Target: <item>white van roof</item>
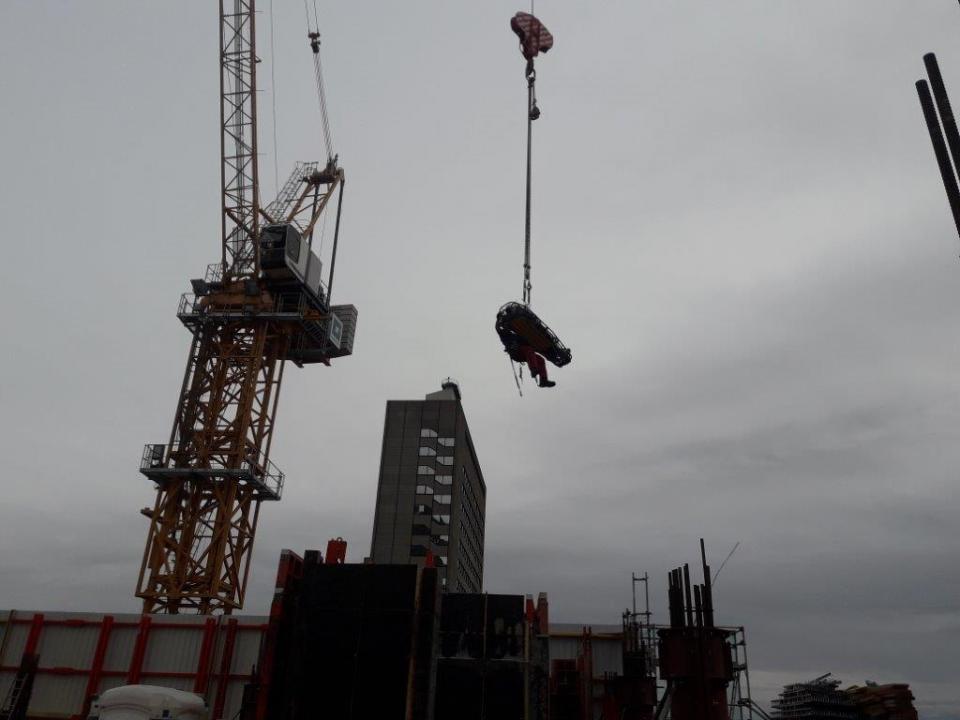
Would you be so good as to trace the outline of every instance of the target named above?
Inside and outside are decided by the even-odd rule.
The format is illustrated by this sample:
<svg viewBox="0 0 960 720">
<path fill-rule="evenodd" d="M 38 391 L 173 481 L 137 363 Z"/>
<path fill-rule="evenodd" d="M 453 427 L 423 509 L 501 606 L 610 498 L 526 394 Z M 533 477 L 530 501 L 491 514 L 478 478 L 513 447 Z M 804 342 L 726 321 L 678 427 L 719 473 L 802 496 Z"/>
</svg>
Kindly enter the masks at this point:
<svg viewBox="0 0 960 720">
<path fill-rule="evenodd" d="M 101 716 L 108 715 L 116 720 L 136 720 L 162 717 L 165 713 L 170 718 L 193 720 L 205 720 L 207 715 L 206 704 L 201 697 L 193 693 L 164 687 L 144 685 L 127 685 L 104 691 L 99 697 L 96 704 Z"/>
</svg>

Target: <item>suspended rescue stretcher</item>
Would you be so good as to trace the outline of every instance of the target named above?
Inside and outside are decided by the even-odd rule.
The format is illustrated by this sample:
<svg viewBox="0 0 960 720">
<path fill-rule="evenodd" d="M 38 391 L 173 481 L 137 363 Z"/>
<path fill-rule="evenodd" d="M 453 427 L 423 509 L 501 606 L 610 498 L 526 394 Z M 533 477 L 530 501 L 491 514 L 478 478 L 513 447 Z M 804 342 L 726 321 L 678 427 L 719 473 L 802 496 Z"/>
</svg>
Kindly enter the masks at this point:
<svg viewBox="0 0 960 720">
<path fill-rule="evenodd" d="M 543 360 L 548 360 L 559 368 L 571 363 L 572 353 L 559 339 L 553 331 L 527 306 L 516 302 L 509 302 L 498 310 L 495 327 L 505 350 L 515 362 L 526 363 L 534 376 L 539 377 L 541 387 L 551 387 L 556 384 L 549 380 Z"/>
<path fill-rule="evenodd" d="M 530 309 L 531 289 L 530 275 L 531 240 L 532 122 L 540 117 L 535 95 L 535 79 L 534 58 L 541 53 L 545 53 L 553 47 L 553 36 L 537 18 L 528 13 L 518 12 L 511 20 L 511 28 L 519 38 L 521 55 L 527 60 L 525 71 L 528 87 L 527 117 L 528 121 L 527 146 L 526 203 L 524 273 L 522 302 L 508 302 L 498 310 L 495 329 L 511 361 L 526 365 L 540 387 L 553 387 L 556 383 L 548 379 L 546 360 L 561 368 L 572 361 L 572 353 L 549 327 Z"/>
</svg>

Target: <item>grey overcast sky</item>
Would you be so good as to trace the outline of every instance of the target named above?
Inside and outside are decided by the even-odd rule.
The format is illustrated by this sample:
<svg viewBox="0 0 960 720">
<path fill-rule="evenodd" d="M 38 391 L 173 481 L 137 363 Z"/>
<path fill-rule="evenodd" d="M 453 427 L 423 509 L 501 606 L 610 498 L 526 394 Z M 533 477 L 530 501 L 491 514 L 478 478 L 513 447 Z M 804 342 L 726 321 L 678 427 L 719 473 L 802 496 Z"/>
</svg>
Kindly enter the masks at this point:
<svg viewBox="0 0 960 720">
<path fill-rule="evenodd" d="M 848 683 L 910 681 L 924 718 L 960 718 L 960 546 L 956 521 L 960 507 L 960 252 L 914 91 L 926 50 L 938 52 L 948 85 L 960 102 L 960 7 L 951 0 L 539 0 L 535 8 L 557 39 L 538 67 L 542 117 L 535 130 L 533 304 L 574 351 L 552 392 L 529 388 L 521 400 L 492 327 L 497 306 L 521 292 L 524 113 L 523 64 L 508 26 L 516 2 L 319 1 L 333 139 L 349 178 L 334 300 L 360 307 L 355 355 L 329 368 L 287 369 L 273 458 L 288 474 L 284 501 L 263 508 L 246 611 L 265 612 L 280 548 L 314 548 L 341 534 L 358 562 L 369 548 L 385 399 L 422 397 L 448 375 L 458 378 L 488 487 L 485 585 L 490 592 L 548 592 L 556 621 L 610 623 L 630 601 L 630 571 L 651 572 L 656 618 L 664 620 L 667 569 L 695 558 L 703 535 L 715 568 L 736 541 L 742 543 L 717 582 L 718 622 L 746 625 L 755 696 L 766 703 L 780 684 L 831 672 Z M 219 253 L 219 164 L 216 2 L 6 0 L 0 4 L 0 212 L 7 222 L 0 290 L 4 311 L 0 428 L 0 608 L 135 611 L 133 594 L 153 491 L 136 470 L 142 445 L 167 438 L 189 340 L 174 316 L 178 297 Z M 273 0 L 275 51 L 270 50 L 270 2 L 260 0 L 261 170 L 267 198 L 295 160 L 321 156 L 320 130 L 301 0 Z"/>
</svg>

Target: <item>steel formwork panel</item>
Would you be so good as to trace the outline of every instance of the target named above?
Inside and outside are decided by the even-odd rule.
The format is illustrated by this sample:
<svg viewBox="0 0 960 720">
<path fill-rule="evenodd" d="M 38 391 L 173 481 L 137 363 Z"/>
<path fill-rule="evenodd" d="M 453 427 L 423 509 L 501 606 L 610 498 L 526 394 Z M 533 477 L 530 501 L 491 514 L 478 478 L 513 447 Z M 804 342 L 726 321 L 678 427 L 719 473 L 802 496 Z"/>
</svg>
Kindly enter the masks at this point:
<svg viewBox="0 0 960 720">
<path fill-rule="evenodd" d="M 104 669 L 111 672 L 126 672 L 131 664 L 137 633 L 137 627 L 115 627 L 111 633 L 111 641 L 108 647 L 104 662 Z"/>
<path fill-rule="evenodd" d="M 11 684 L 26 646 L 30 629 L 36 615 L 42 615 L 42 626 L 37 645 L 40 661 L 29 711 L 33 718 L 81 718 L 90 695 L 132 682 L 159 685 L 198 693 L 204 697 L 211 711 L 211 720 L 233 717 L 239 709 L 243 686 L 258 658 L 260 639 L 266 627 L 266 617 L 144 616 L 133 614 L 66 613 L 35 613 L 28 611 L 0 611 L 0 696 L 4 696 Z M 103 655 L 97 663 L 98 646 Z"/>
<path fill-rule="evenodd" d="M 587 626 L 593 629 L 591 637 L 594 671 L 595 677 L 599 678 L 608 673 L 619 675 L 623 674 L 623 654 L 622 627 L 618 625 L 605 625 L 595 624 Z M 565 659 L 576 660 L 580 653 L 583 625 L 572 623 L 550 623 L 550 659 Z"/>
</svg>

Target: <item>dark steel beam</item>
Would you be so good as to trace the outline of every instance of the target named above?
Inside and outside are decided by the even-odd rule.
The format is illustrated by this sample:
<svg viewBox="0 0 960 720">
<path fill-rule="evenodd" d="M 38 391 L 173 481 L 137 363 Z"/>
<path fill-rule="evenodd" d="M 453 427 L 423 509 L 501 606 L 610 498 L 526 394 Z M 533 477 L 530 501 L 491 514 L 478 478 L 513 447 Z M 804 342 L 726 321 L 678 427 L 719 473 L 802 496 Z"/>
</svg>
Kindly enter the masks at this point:
<svg viewBox="0 0 960 720">
<path fill-rule="evenodd" d="M 916 84 L 919 99 L 941 176 L 958 234 L 960 236 L 960 191 L 953 166 L 950 159 L 928 83 L 924 80 L 920 80 Z"/>
</svg>

